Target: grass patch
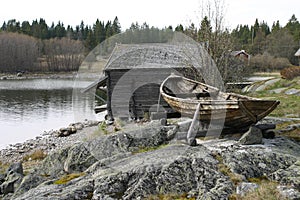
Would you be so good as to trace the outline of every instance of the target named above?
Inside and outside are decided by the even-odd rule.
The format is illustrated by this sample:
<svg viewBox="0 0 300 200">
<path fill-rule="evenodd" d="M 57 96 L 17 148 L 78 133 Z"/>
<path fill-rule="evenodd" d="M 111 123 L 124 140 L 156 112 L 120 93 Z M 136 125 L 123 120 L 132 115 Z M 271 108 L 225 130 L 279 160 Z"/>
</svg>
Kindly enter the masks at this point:
<svg viewBox="0 0 300 200">
<path fill-rule="evenodd" d="M 252 183 L 260 184 L 269 180 L 268 179 L 266 176 L 260 176 L 262 177 L 257 177 L 247 178 L 248 181 Z"/>
<path fill-rule="evenodd" d="M 189 197 L 188 199 L 188 195 L 185 193 L 183 194 L 165 194 L 151 195 L 144 199 L 147 200 L 196 200 L 196 198 L 194 197 Z"/>
<path fill-rule="evenodd" d="M 298 128 L 294 130 L 281 133 L 278 135 L 284 136 L 288 138 L 294 139 L 295 141 L 300 142 L 300 129 Z M 300 123 L 300 121 L 290 121 L 288 122 L 284 122 L 276 125 L 276 129 L 278 130 L 282 130 L 286 129 L 289 125 L 297 124 Z"/>
<path fill-rule="evenodd" d="M 4 174 L 7 170 L 10 165 L 9 163 L 3 163 L 1 160 L 0 162 L 0 174 Z"/>
<path fill-rule="evenodd" d="M 42 160 L 47 156 L 47 152 L 46 154 L 43 150 L 39 149 L 37 150 L 36 150 L 30 154 L 26 155 L 23 157 L 23 161 L 38 160 Z"/>
<path fill-rule="evenodd" d="M 241 196 L 236 194 L 232 194 L 229 198 L 229 200 L 287 200 L 287 199 L 283 197 L 277 189 L 278 183 L 270 181 L 262 180 L 258 188 L 254 190 L 249 192 L 242 197 Z"/>
<path fill-rule="evenodd" d="M 298 142 L 300 142 L 300 130 L 298 129 L 288 132 L 282 133 L 281 135 L 285 136 L 294 140 Z"/>
<path fill-rule="evenodd" d="M 74 179 L 85 175 L 85 173 L 83 172 L 81 173 L 74 173 L 65 175 L 58 180 L 55 181 L 54 184 L 60 184 L 58 185 L 62 184 L 65 184 Z"/>
<path fill-rule="evenodd" d="M 162 145 L 150 147 L 146 147 L 142 146 L 138 147 L 138 148 L 137 150 L 132 152 L 132 154 L 144 153 L 147 152 L 157 150 L 165 147 L 169 144 L 162 144 Z"/>
<path fill-rule="evenodd" d="M 270 115 L 270 116 L 277 117 L 286 117 L 287 114 L 296 116 L 300 117 L 299 115 L 300 111 L 300 108 L 299 104 L 300 100 L 300 96 L 293 95 L 279 94 L 271 94 L 267 91 L 263 91 L 259 92 L 251 94 L 251 96 L 253 96 L 264 99 L 274 100 L 278 100 L 281 102 L 280 103 L 277 107 Z"/>
<path fill-rule="evenodd" d="M 98 130 L 100 130 L 103 134 L 107 135 L 108 134 L 107 125 L 105 121 L 103 121 L 99 124 L 101 125 L 98 125 Z"/>
</svg>

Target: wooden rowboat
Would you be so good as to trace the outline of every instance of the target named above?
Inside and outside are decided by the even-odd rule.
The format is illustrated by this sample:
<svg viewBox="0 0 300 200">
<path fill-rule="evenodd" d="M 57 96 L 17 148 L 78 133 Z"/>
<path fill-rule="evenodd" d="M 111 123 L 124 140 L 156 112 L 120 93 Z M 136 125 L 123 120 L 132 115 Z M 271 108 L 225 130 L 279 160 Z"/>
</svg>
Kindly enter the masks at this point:
<svg viewBox="0 0 300 200">
<path fill-rule="evenodd" d="M 219 90 L 219 89 L 200 82 L 175 75 L 171 75 L 163 81 L 160 87 L 160 93 L 164 99 L 175 111 L 179 112 L 182 116 L 193 117 L 198 104 L 200 103 L 200 108 L 198 118 L 201 122 L 208 124 L 210 123 L 223 124 L 224 122 L 224 127 L 233 128 L 238 128 L 247 127 L 258 122 L 270 113 L 278 106 L 280 102 L 276 100 L 265 100 L 232 93 L 226 93 Z"/>
</svg>

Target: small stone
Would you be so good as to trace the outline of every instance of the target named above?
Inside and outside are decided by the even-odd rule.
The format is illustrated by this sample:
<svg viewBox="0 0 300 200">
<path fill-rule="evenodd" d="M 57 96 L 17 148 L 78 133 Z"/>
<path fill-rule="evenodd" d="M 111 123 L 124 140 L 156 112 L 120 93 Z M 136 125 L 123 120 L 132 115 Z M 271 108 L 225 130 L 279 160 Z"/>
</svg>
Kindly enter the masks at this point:
<svg viewBox="0 0 300 200">
<path fill-rule="evenodd" d="M 275 138 L 275 134 L 276 130 L 272 129 L 269 129 L 269 130 L 262 131 L 263 138 L 270 139 L 274 139 Z"/>
<path fill-rule="evenodd" d="M 17 77 L 22 77 L 23 75 L 23 73 L 19 72 L 18 74 L 17 72 Z"/>
<path fill-rule="evenodd" d="M 197 146 L 197 142 L 195 138 L 189 138 L 188 141 L 187 141 L 190 146 Z"/>
<path fill-rule="evenodd" d="M 161 120 L 160 118 L 160 123 L 162 126 L 166 126 L 167 124 L 167 119 L 166 118 L 162 118 Z"/>
<path fill-rule="evenodd" d="M 72 134 L 76 133 L 77 131 L 75 127 L 76 126 L 69 126 L 67 129 L 69 135 Z"/>
<path fill-rule="evenodd" d="M 243 134 L 243 135 L 239 140 L 240 143 L 244 145 L 261 144 L 262 144 L 262 131 L 258 128 L 254 126 L 251 126 L 247 132 Z"/>
<path fill-rule="evenodd" d="M 168 117 L 167 116 L 167 113 L 165 112 L 151 112 L 150 117 L 151 120 L 158 120 L 164 118 Z"/>
<path fill-rule="evenodd" d="M 290 95 L 292 95 L 300 93 L 300 90 L 298 89 L 292 88 L 290 89 L 286 91 L 285 90 L 285 94 Z"/>
</svg>

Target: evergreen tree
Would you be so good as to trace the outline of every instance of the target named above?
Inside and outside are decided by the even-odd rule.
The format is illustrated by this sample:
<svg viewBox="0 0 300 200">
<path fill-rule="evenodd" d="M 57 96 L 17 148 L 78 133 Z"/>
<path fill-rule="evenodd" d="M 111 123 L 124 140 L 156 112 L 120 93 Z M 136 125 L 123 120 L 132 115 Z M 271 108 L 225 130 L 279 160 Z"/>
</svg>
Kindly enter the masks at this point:
<svg viewBox="0 0 300 200">
<path fill-rule="evenodd" d="M 275 24 L 275 21 L 272 26 L 272 30 L 271 28 L 272 33 L 279 31 L 281 28 L 279 21 L 278 19 Z"/>
<path fill-rule="evenodd" d="M 121 26 L 119 22 L 118 17 L 116 16 L 113 22 L 112 27 L 112 32 L 113 36 L 115 34 L 121 33 Z"/>
<path fill-rule="evenodd" d="M 198 41 L 205 42 L 210 40 L 212 32 L 212 29 L 211 24 L 207 16 L 205 16 L 202 20 L 200 26 L 200 28 L 198 34 Z"/>
<path fill-rule="evenodd" d="M 5 21 L 4 20 L 2 27 L 0 28 L 4 31 L 8 30 L 7 29 L 7 25 Z"/>
<path fill-rule="evenodd" d="M 40 18 L 39 23 L 40 30 L 39 37 L 39 38 L 44 39 L 49 39 L 48 26 L 46 23 L 46 21 L 44 19 Z"/>
<path fill-rule="evenodd" d="M 93 31 L 95 36 L 94 39 L 95 37 L 95 43 L 98 44 L 105 40 L 106 36 L 106 30 L 105 32 L 104 22 L 99 21 L 99 19 L 97 19 L 96 22 L 93 27 Z"/>
<path fill-rule="evenodd" d="M 195 24 L 193 23 L 192 23 L 191 24 L 185 31 L 186 34 L 195 40 L 197 40 L 197 31 L 198 33 L 196 26 L 195 28 Z"/>
<path fill-rule="evenodd" d="M 270 34 L 271 32 L 269 27 L 266 22 L 263 21 L 260 25 L 260 27 L 262 31 L 265 35 L 266 36 Z"/>
<path fill-rule="evenodd" d="M 182 24 L 179 24 L 175 29 L 175 31 L 182 32 L 184 32 L 184 26 L 183 28 Z"/>
<path fill-rule="evenodd" d="M 300 24 L 295 15 L 293 14 L 291 18 L 288 22 L 285 27 L 290 33 L 293 36 L 295 41 L 299 42 L 300 40 Z"/>
<path fill-rule="evenodd" d="M 107 21 L 107 22 L 105 26 L 106 38 L 108 38 L 113 35 L 113 32 L 112 25 L 111 21 Z"/>
<path fill-rule="evenodd" d="M 85 43 L 86 49 L 87 47 L 90 51 L 91 50 L 96 47 L 97 44 L 95 39 L 94 34 L 91 28 L 88 28 L 87 34 L 87 38 L 86 38 Z"/>
<path fill-rule="evenodd" d="M 16 21 L 16 19 L 12 19 L 8 21 L 6 26 L 6 30 L 9 32 L 20 32 L 20 22 Z"/>
<path fill-rule="evenodd" d="M 49 29 L 48 28 L 48 32 L 49 38 L 55 38 L 56 37 L 55 26 L 53 21 Z"/>
<path fill-rule="evenodd" d="M 68 26 L 66 32 L 66 37 L 70 39 L 76 39 L 74 35 L 74 31 L 72 27 L 69 25 Z"/>
<path fill-rule="evenodd" d="M 66 30 L 64 26 L 64 24 L 59 21 L 57 25 L 55 27 L 55 29 L 54 27 L 56 37 L 61 38 L 66 36 Z"/>
<path fill-rule="evenodd" d="M 32 35 L 31 30 L 31 26 L 29 22 L 27 21 L 23 21 L 21 27 L 21 32 L 24 34 L 28 35 Z"/>
</svg>

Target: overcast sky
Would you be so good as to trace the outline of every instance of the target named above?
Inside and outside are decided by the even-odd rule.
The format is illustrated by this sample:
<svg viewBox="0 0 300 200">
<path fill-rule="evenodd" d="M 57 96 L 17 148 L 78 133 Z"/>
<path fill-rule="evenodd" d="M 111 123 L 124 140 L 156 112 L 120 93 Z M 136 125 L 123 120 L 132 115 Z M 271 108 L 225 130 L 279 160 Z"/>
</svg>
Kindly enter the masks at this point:
<svg viewBox="0 0 300 200">
<path fill-rule="evenodd" d="M 54 22 L 55 24 L 60 20 L 66 25 L 74 26 L 79 25 L 82 19 L 86 24 L 91 25 L 95 22 L 97 18 L 102 21 L 113 20 L 115 16 L 118 16 L 120 22 L 123 30 L 130 27 L 130 23 L 138 21 L 140 25 L 145 21 L 151 26 L 162 28 L 171 25 L 175 27 L 179 24 L 188 25 L 191 21 L 198 25 L 201 18 L 201 8 L 202 2 L 207 2 L 207 0 L 119 0 L 87 0 L 83 1 L 59 0 L 44 1 L 38 0 L 2 0 L 0 5 L 2 9 L 0 13 L 0 26 L 5 21 L 11 19 L 15 19 L 19 21 L 27 20 L 31 23 L 34 19 L 44 18 L 49 26 Z M 234 28 L 239 24 L 253 24 L 257 17 L 261 23 L 264 19 L 271 27 L 273 22 L 279 20 L 281 25 L 285 25 L 294 13 L 299 21 L 300 19 L 300 0 L 237 0 L 220 0 L 225 2 L 224 15 L 226 20 L 225 25 L 230 28 Z"/>
</svg>

